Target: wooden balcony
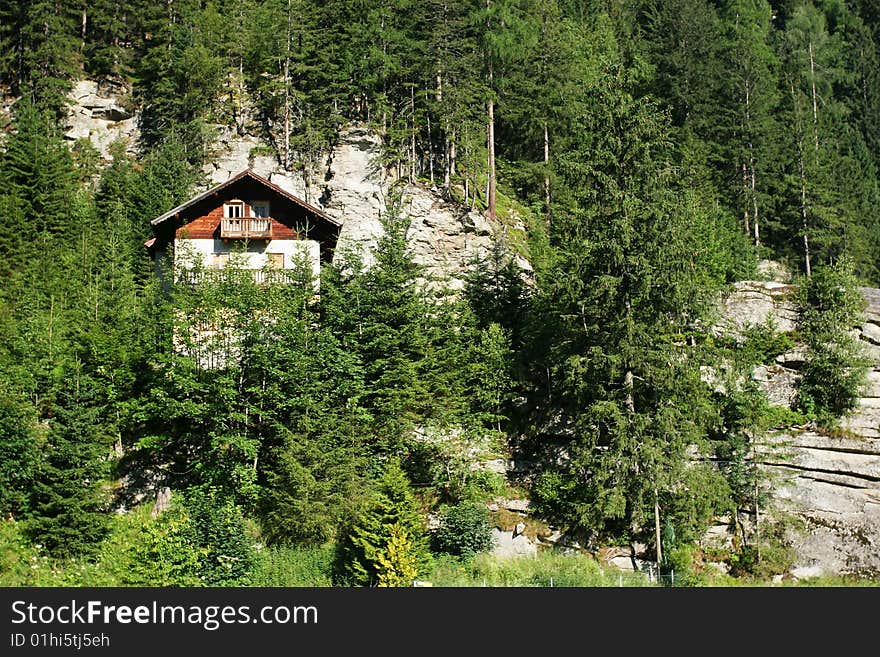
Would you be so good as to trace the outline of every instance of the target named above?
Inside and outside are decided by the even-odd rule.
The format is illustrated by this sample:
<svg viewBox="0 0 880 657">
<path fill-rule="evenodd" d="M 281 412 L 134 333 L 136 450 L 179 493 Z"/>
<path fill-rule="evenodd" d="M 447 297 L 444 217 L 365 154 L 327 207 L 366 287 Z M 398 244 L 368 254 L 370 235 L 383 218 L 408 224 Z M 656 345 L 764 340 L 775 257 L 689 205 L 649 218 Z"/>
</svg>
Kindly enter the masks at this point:
<svg viewBox="0 0 880 657">
<path fill-rule="evenodd" d="M 272 239 L 272 218 L 256 218 L 248 217 L 246 218 L 223 218 L 221 221 L 221 239 L 261 239 L 268 240 Z"/>
<path fill-rule="evenodd" d="M 178 283 L 186 283 L 192 285 L 218 283 L 238 283 L 251 281 L 259 285 L 272 284 L 289 284 L 302 282 L 302 276 L 295 269 L 239 269 L 235 268 L 225 269 L 207 269 L 195 270 L 187 268 L 182 268 L 177 271 L 176 279 Z"/>
</svg>

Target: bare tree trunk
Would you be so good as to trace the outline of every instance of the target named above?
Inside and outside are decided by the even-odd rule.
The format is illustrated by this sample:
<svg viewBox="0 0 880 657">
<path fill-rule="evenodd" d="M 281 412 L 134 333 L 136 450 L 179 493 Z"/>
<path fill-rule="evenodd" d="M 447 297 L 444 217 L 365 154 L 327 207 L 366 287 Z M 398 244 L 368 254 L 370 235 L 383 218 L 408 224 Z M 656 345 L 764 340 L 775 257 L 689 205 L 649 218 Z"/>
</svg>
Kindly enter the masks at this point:
<svg viewBox="0 0 880 657">
<path fill-rule="evenodd" d="M 496 219 L 496 191 L 495 168 L 494 129 L 494 101 L 490 99 L 488 106 L 488 117 L 489 121 L 488 126 L 488 209 L 490 221 Z"/>
<path fill-rule="evenodd" d="M 743 204 L 743 213 L 744 227 L 746 235 L 751 234 L 750 213 L 749 203 L 746 200 Z M 743 189 L 748 190 L 748 176 L 746 163 L 743 160 L 742 165 L 742 169 Z"/>
<path fill-rule="evenodd" d="M 429 177 L 432 188 L 433 188 L 435 184 L 433 160 L 434 155 L 433 148 L 430 113 L 429 109 L 426 109 L 427 148 L 428 152 L 427 154 L 429 171 Z M 429 103 L 428 90 L 425 88 L 426 108 L 429 108 Z"/>
<path fill-rule="evenodd" d="M 817 90 L 815 80 L 815 66 L 812 42 L 811 39 L 808 43 L 808 48 L 810 64 L 811 76 L 812 107 L 813 115 L 814 141 L 814 146 L 817 152 L 819 148 L 818 123 L 818 111 Z"/>
<path fill-rule="evenodd" d="M 795 114 L 798 143 L 798 158 L 801 193 L 800 205 L 803 237 L 805 272 L 809 278 L 811 275 L 811 260 L 808 228 L 809 230 L 807 197 L 806 188 L 806 173 L 805 168 L 804 141 L 805 137 L 799 104 L 794 84 L 794 80 L 790 80 L 790 90 Z"/>
<path fill-rule="evenodd" d="M 808 231 L 808 216 L 806 192 L 806 186 L 803 148 L 799 154 L 799 164 L 801 188 L 801 209 L 805 266 L 805 270 L 807 277 L 811 276 L 811 264 L 810 249 Z"/>
<path fill-rule="evenodd" d="M 634 384 L 634 375 L 631 370 L 627 370 L 624 376 L 624 388 L 626 392 L 625 399 L 625 404 L 627 409 L 631 414 L 635 412 L 633 388 Z"/>
<path fill-rule="evenodd" d="M 414 92 L 414 84 L 411 88 L 411 106 L 410 104 L 411 120 L 410 151 L 410 156 L 409 179 L 410 183 L 414 183 L 416 178 L 416 134 L 415 115 Z"/>
<path fill-rule="evenodd" d="M 659 579 L 662 560 L 662 546 L 660 524 L 659 493 L 655 485 L 654 492 L 654 513 L 655 535 L 655 549 L 656 553 L 658 578 Z"/>
<path fill-rule="evenodd" d="M 456 142 L 457 132 L 453 128 L 451 139 L 449 143 L 449 172 L 451 176 L 455 176 L 457 171 L 457 153 Z"/>
<path fill-rule="evenodd" d="M 443 183 L 444 193 L 448 196 L 451 186 L 451 179 L 453 171 L 454 155 L 451 136 L 452 130 L 448 114 L 445 119 L 443 162 Z M 442 109 L 443 95 L 442 72 L 439 66 L 436 75 L 436 85 L 435 98 L 442 113 L 446 114 Z"/>
<path fill-rule="evenodd" d="M 488 103 L 488 168 L 487 199 L 489 216 L 490 220 L 496 219 L 496 197 L 494 127 L 494 81 L 492 61 L 490 57 L 488 74 L 489 80 L 489 91 L 490 97 Z M 491 0 L 486 0 L 486 8 L 489 9 Z M 489 26 L 487 22 L 487 30 Z"/>
<path fill-rule="evenodd" d="M 284 160 L 283 164 L 285 169 L 289 168 L 290 160 L 290 107 L 289 72 L 291 45 L 291 0 L 288 0 L 287 7 L 286 43 L 285 47 L 284 76 Z"/>
<path fill-rule="evenodd" d="M 549 131 L 546 119 L 543 126 L 544 140 L 544 162 L 545 168 L 544 181 L 544 190 L 546 209 L 549 217 L 551 199 L 550 188 L 549 166 L 550 156 Z"/>
<path fill-rule="evenodd" d="M 750 185 L 754 234 L 754 243 L 757 248 L 761 246 L 760 240 L 759 223 L 758 208 L 756 186 L 756 177 L 754 163 L 754 158 L 750 155 Z"/>
<path fill-rule="evenodd" d="M 759 232 L 759 224 L 757 202 L 755 191 L 754 144 L 753 146 L 751 127 L 751 96 L 749 83 L 748 79 L 745 83 L 745 111 L 744 134 L 748 135 L 747 148 L 748 146 L 748 176 L 745 163 L 743 165 L 743 181 L 745 194 L 747 195 L 746 204 L 751 206 L 752 215 L 751 216 L 755 247 L 760 245 Z M 748 218 L 746 221 L 746 230 L 748 235 Z M 748 216 L 748 209 L 745 214 Z"/>
</svg>

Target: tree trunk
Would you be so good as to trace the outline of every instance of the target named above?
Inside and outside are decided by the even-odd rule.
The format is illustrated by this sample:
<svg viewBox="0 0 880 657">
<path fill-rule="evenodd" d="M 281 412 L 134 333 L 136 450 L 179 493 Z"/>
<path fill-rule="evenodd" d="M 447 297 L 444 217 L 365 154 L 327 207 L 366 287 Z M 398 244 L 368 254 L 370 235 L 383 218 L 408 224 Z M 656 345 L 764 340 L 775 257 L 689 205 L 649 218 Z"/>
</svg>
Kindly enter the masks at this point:
<svg viewBox="0 0 880 657">
<path fill-rule="evenodd" d="M 288 169 L 290 161 L 290 101 L 289 78 L 289 71 L 291 44 L 291 0 L 288 0 L 287 7 L 286 43 L 285 47 L 284 76 L 284 162 L 284 168 Z"/>
<path fill-rule="evenodd" d="M 547 216 L 549 217 L 550 213 L 550 205 L 551 201 L 549 169 L 550 154 L 549 135 L 548 123 L 545 119 L 543 126 L 544 140 L 544 164 L 545 168 L 544 179 L 544 193 Z"/>
<path fill-rule="evenodd" d="M 414 84 L 411 88 L 411 103 L 410 107 L 411 117 L 410 152 L 410 156 L 409 179 L 410 183 L 414 183 L 416 178 L 416 134 L 415 115 L 414 92 Z"/>
<path fill-rule="evenodd" d="M 808 216 L 806 192 L 806 186 L 803 148 L 799 154 L 799 163 L 801 190 L 801 209 L 805 268 L 806 276 L 811 277 L 811 264 L 810 249 L 808 231 Z"/>
<path fill-rule="evenodd" d="M 754 235 L 754 243 L 756 247 L 760 247 L 761 244 L 760 239 L 758 209 L 756 186 L 756 177 L 754 165 L 754 158 L 750 155 L 750 186 Z"/>
<path fill-rule="evenodd" d="M 656 553 L 658 578 L 660 577 L 662 558 L 662 548 L 660 522 L 659 493 L 655 485 L 654 492 L 654 514 L 655 536 L 655 547 Z"/>
<path fill-rule="evenodd" d="M 496 192 L 495 169 L 494 127 L 494 101 L 490 99 L 488 106 L 488 204 L 489 220 L 496 220 Z"/>
<path fill-rule="evenodd" d="M 797 135 L 798 159 L 801 197 L 800 202 L 805 270 L 807 277 L 811 277 L 811 260 L 808 230 L 809 226 L 808 215 L 804 145 L 805 133 L 794 80 L 790 78 L 789 85 L 795 116 Z"/>
<path fill-rule="evenodd" d="M 815 66 L 812 42 L 811 39 L 808 43 L 808 48 L 810 64 L 811 76 L 812 107 L 813 115 L 814 141 L 815 150 L 818 151 L 819 147 L 818 116 L 818 109 L 817 92 L 815 80 Z"/>
<path fill-rule="evenodd" d="M 750 211 L 748 200 L 743 201 L 743 219 L 745 232 L 747 236 L 751 234 Z M 742 165 L 742 175 L 743 187 L 744 193 L 748 188 L 748 176 L 746 163 L 743 160 Z"/>
<path fill-rule="evenodd" d="M 433 160 L 434 155 L 433 148 L 433 144 L 431 128 L 430 109 L 428 91 L 426 87 L 425 92 L 426 108 L 426 119 L 427 141 L 428 156 L 429 178 L 432 188 L 433 188 L 435 184 Z"/>
<path fill-rule="evenodd" d="M 488 81 L 489 85 L 488 118 L 488 170 L 487 193 L 487 201 L 490 221 L 496 218 L 496 198 L 494 127 L 494 84 L 493 65 L 491 59 L 491 55 L 489 55 Z M 486 7 L 489 11 L 491 0 L 486 0 Z M 487 31 L 489 28 L 489 24 L 487 20 Z"/>
<path fill-rule="evenodd" d="M 632 370 L 627 370 L 624 377 L 624 388 L 626 392 L 625 399 L 625 405 L 630 414 L 634 414 L 635 410 L 633 389 L 634 383 L 634 376 Z"/>
</svg>

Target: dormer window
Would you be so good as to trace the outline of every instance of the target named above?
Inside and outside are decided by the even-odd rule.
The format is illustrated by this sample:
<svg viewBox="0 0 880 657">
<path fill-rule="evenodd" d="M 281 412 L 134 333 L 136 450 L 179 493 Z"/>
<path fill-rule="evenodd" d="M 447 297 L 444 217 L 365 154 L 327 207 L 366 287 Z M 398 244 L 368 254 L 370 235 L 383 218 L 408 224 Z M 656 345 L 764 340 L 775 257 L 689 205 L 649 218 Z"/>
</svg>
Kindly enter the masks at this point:
<svg viewBox="0 0 880 657">
<path fill-rule="evenodd" d="M 268 201 L 254 201 L 251 206 L 252 212 L 252 216 L 258 218 L 266 218 L 270 217 L 270 205 Z"/>
<path fill-rule="evenodd" d="M 224 204 L 224 218 L 240 218 L 244 217 L 244 204 L 241 200 L 233 199 Z"/>
</svg>

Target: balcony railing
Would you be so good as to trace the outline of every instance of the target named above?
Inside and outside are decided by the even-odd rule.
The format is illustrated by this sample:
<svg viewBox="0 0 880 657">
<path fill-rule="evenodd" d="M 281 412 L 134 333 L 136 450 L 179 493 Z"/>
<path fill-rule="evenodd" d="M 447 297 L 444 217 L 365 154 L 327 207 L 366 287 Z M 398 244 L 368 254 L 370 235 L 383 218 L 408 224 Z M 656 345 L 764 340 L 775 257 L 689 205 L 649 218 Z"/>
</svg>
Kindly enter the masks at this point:
<svg viewBox="0 0 880 657">
<path fill-rule="evenodd" d="M 272 218 L 223 218 L 221 221 L 221 239 L 271 239 L 271 234 Z"/>
<path fill-rule="evenodd" d="M 238 269 L 234 268 L 226 269 L 195 269 L 179 268 L 177 275 L 177 282 L 195 285 L 202 283 L 215 283 L 222 282 L 229 283 L 242 282 L 249 279 L 258 284 L 298 283 L 302 281 L 302 277 L 296 269 Z"/>
</svg>

